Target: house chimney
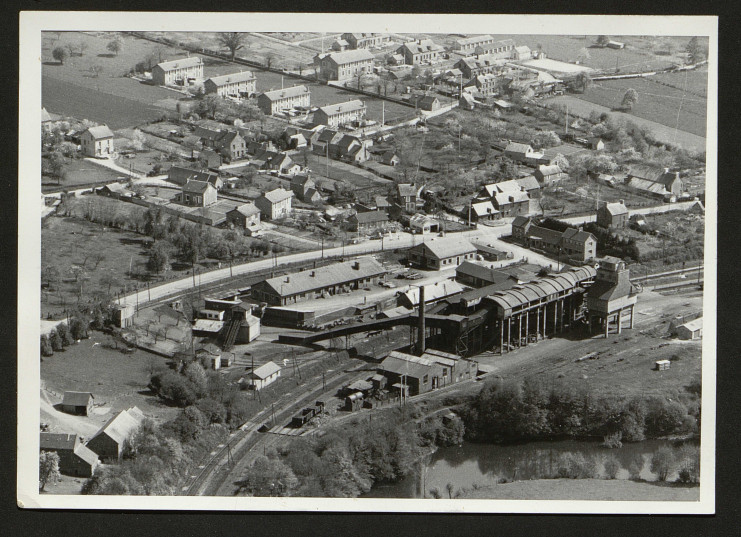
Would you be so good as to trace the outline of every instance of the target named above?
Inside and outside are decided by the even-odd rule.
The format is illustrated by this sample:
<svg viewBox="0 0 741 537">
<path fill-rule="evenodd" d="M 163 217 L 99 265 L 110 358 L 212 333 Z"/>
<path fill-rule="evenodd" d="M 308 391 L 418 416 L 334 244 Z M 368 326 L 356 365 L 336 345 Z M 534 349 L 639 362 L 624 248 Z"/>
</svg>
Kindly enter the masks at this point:
<svg viewBox="0 0 741 537">
<path fill-rule="evenodd" d="M 286 276 L 285 281 L 285 283 L 290 283 L 290 276 Z"/>
<path fill-rule="evenodd" d="M 620 199 L 619 202 L 621 205 L 625 205 L 624 200 L 622 199 Z"/>
<path fill-rule="evenodd" d="M 418 335 L 418 349 L 420 357 L 425 352 L 425 339 L 426 335 L 425 318 L 425 290 L 424 285 L 419 287 L 419 312 Z"/>
<path fill-rule="evenodd" d="M 310 274 L 311 277 L 315 277 L 315 273 L 316 275 L 315 271 L 312 270 Z"/>
<path fill-rule="evenodd" d="M 669 173 L 670 170 L 669 167 L 665 167 L 664 169 L 664 173 Z"/>
<path fill-rule="evenodd" d="M 355 270 L 359 270 L 360 268 L 360 263 L 359 261 L 355 261 L 352 266 L 353 269 Z"/>
</svg>

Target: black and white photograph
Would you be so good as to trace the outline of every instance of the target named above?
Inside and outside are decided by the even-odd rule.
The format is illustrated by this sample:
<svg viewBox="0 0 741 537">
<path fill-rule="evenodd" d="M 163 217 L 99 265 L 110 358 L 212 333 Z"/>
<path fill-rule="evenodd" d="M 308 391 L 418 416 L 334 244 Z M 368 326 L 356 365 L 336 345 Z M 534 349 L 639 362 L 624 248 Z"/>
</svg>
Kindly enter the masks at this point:
<svg viewBox="0 0 741 537">
<path fill-rule="evenodd" d="M 21 18 L 19 235 L 19 378 L 18 504 L 30 508 L 444 512 L 709 514 L 714 512 L 717 147 L 717 17 L 307 14 L 126 13 L 23 12 Z"/>
</svg>

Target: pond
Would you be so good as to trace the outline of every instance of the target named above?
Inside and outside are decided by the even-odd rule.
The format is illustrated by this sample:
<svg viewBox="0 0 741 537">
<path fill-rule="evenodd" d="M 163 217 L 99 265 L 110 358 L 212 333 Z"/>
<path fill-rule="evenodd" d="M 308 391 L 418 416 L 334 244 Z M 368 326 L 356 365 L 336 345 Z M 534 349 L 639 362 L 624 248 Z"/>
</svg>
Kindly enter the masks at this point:
<svg viewBox="0 0 741 537">
<path fill-rule="evenodd" d="M 376 485 L 365 497 L 386 498 L 421 498 L 423 489 L 429 499 L 431 489 L 438 489 L 444 496 L 448 482 L 456 489 L 495 485 L 500 478 L 511 480 L 524 480 L 540 478 L 554 473 L 560 455 L 569 452 L 595 457 L 599 464 L 600 472 L 604 471 L 601 460 L 610 455 L 615 455 L 622 468 L 617 476 L 618 480 L 629 478 L 627 469 L 638 455 L 644 460 L 640 477 L 647 480 L 655 480 L 656 476 L 650 470 L 650 458 L 662 446 L 673 446 L 672 442 L 665 440 L 652 440 L 637 443 L 626 443 L 620 449 L 609 449 L 602 447 L 601 442 L 575 441 L 537 442 L 504 446 L 487 444 L 465 443 L 460 446 L 441 448 L 421 463 L 418 472 L 396 483 Z M 669 480 L 677 479 L 676 473 L 669 476 Z"/>
</svg>

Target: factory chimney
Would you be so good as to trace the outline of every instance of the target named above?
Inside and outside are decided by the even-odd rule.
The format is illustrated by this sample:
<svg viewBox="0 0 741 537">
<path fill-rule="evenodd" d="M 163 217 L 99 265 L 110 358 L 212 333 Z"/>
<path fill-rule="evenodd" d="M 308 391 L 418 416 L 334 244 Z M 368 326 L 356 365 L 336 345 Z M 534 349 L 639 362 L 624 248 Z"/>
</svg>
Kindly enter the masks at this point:
<svg viewBox="0 0 741 537">
<path fill-rule="evenodd" d="M 418 335 L 417 339 L 418 341 L 418 349 L 420 357 L 425 351 L 425 339 L 426 335 L 425 318 L 425 289 L 423 284 L 419 288 L 419 314 Z"/>
</svg>

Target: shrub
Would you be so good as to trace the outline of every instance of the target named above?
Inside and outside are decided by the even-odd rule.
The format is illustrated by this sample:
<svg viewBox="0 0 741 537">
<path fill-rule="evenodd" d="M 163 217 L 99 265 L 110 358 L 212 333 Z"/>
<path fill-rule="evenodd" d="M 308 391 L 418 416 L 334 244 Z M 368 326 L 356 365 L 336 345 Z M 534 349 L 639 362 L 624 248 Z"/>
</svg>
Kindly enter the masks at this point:
<svg viewBox="0 0 741 537">
<path fill-rule="evenodd" d="M 56 330 L 49 333 L 49 341 L 53 351 L 59 351 L 63 350 L 63 342 Z"/>
<path fill-rule="evenodd" d="M 608 479 L 616 479 L 617 475 L 621 469 L 621 466 L 618 460 L 615 456 L 610 456 L 605 459 L 604 464 L 605 474 Z"/>
<path fill-rule="evenodd" d="M 63 346 L 67 346 L 71 344 L 75 341 L 72 336 L 66 323 L 62 323 L 56 326 L 56 332 L 59 337 L 61 341 Z"/>
<path fill-rule="evenodd" d="M 54 351 L 51 343 L 49 339 L 46 335 L 41 335 L 40 340 L 40 348 L 41 356 L 46 357 L 52 356 Z"/>
<path fill-rule="evenodd" d="M 619 448 L 622 447 L 622 432 L 618 430 L 618 432 L 608 435 L 604 437 L 603 446 L 609 449 Z"/>
<path fill-rule="evenodd" d="M 668 447 L 662 447 L 652 456 L 650 470 L 657 475 L 658 480 L 663 482 L 666 481 L 669 475 L 674 469 L 676 464 L 676 460 L 672 449 Z"/>
<path fill-rule="evenodd" d="M 566 452 L 560 456 L 557 465 L 557 476 L 563 478 L 578 479 L 593 478 L 597 475 L 595 460 L 581 453 Z"/>
</svg>

